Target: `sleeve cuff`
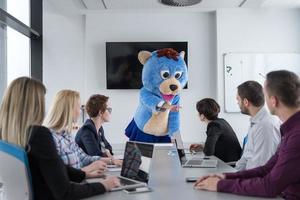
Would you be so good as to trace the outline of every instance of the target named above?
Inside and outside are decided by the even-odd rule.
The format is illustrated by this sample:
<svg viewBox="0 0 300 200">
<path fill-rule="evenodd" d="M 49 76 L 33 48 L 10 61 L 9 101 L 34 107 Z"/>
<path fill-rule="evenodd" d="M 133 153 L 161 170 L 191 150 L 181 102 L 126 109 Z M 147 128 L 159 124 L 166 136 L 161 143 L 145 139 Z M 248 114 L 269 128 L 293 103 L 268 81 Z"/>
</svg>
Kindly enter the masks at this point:
<svg viewBox="0 0 300 200">
<path fill-rule="evenodd" d="M 100 156 L 92 156 L 92 162 L 102 159 L 101 158 Z"/>
<path fill-rule="evenodd" d="M 77 171 L 79 171 L 78 175 L 79 173 L 79 180 L 83 181 L 86 177 L 86 173 L 84 171 L 80 170 Z"/>
<path fill-rule="evenodd" d="M 224 173 L 224 174 L 227 180 L 228 179 L 233 179 L 238 178 L 238 174 L 236 173 Z"/>
<path fill-rule="evenodd" d="M 220 180 L 217 185 L 217 191 L 219 192 L 223 192 L 232 193 L 233 191 L 234 184 L 234 180 L 223 179 L 225 180 Z"/>
<path fill-rule="evenodd" d="M 106 190 L 105 186 L 101 183 L 99 184 L 100 190 L 100 192 L 101 190 L 103 194 L 104 192 L 105 194 Z"/>
</svg>

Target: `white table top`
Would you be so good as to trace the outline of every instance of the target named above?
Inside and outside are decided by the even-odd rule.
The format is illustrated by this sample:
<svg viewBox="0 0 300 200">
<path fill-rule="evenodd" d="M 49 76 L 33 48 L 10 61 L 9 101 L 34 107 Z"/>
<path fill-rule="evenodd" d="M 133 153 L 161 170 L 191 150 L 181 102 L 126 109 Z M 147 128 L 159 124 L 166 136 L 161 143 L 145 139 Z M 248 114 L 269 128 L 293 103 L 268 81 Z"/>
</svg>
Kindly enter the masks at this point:
<svg viewBox="0 0 300 200">
<path fill-rule="evenodd" d="M 252 197 L 240 196 L 232 194 L 214 192 L 195 190 L 193 187 L 193 183 L 189 183 L 185 182 L 185 177 L 203 176 L 211 173 L 232 172 L 236 170 L 229 166 L 220 160 L 219 159 L 217 168 L 182 168 L 177 153 L 166 149 L 159 149 L 154 152 L 151 169 L 149 185 L 153 190 L 152 192 L 133 194 L 127 194 L 122 191 L 113 192 L 109 192 L 103 195 L 95 196 L 87 199 L 94 200 L 98 199 L 105 200 L 152 200 L 173 200 L 177 199 L 182 200 L 197 200 L 201 199 L 206 200 L 232 200 L 234 199 L 243 200 L 266 199 L 264 198 Z"/>
</svg>

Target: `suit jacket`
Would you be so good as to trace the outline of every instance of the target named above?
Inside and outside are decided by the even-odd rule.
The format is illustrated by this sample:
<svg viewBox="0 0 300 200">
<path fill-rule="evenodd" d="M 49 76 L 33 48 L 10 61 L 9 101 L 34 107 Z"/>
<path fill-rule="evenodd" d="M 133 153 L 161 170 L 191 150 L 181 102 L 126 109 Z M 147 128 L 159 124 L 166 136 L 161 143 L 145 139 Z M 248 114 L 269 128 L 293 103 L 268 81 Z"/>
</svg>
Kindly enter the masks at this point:
<svg viewBox="0 0 300 200">
<path fill-rule="evenodd" d="M 103 128 L 101 125 L 101 128 L 97 131 L 95 126 L 92 120 L 91 119 L 87 119 L 83 126 L 79 129 L 77 133 L 75 138 L 75 142 L 79 145 L 80 148 L 84 150 L 85 153 L 91 156 L 96 156 L 107 157 L 107 156 L 103 151 L 104 145 L 106 150 L 107 148 L 113 156 L 112 147 L 109 143 L 105 137 Z M 102 142 L 103 146 L 101 144 Z"/>
<path fill-rule="evenodd" d="M 219 118 L 217 118 L 217 119 L 210 122 L 207 126 L 207 138 L 205 143 L 204 152 L 206 156 L 214 155 L 219 158 L 225 162 L 230 162 L 239 160 L 242 150 L 240 144 L 234 131 L 227 121 L 223 119 Z"/>
<path fill-rule="evenodd" d="M 59 156 L 56 149 L 50 130 L 45 127 L 39 126 L 32 126 L 30 138 L 27 146 L 26 146 L 31 174 L 33 187 L 34 199 L 41 200 L 39 199 L 48 200 L 72 200 L 90 197 L 94 195 L 105 193 L 105 187 L 100 183 L 78 184 L 85 179 L 85 173 L 82 171 L 65 165 Z"/>
</svg>

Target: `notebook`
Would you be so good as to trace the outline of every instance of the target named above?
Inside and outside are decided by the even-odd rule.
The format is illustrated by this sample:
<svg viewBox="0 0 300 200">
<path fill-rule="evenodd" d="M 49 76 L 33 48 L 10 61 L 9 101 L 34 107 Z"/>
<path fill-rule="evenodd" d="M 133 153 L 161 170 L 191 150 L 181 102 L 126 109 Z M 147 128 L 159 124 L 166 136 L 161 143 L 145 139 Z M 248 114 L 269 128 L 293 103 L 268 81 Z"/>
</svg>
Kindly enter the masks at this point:
<svg viewBox="0 0 300 200">
<path fill-rule="evenodd" d="M 121 185 L 122 186 L 112 189 L 112 191 L 116 191 L 126 189 L 130 189 L 142 187 L 146 187 L 149 180 L 149 175 L 151 164 L 153 154 L 154 146 L 153 144 L 128 141 L 126 144 L 123 161 L 121 172 L 121 174 L 119 177 Z"/>
<path fill-rule="evenodd" d="M 175 142 L 176 147 L 178 152 L 179 157 L 182 167 L 187 168 L 216 168 L 217 166 L 217 159 L 214 159 L 210 157 L 196 158 L 194 158 L 188 159 L 185 154 L 183 147 L 183 144 L 181 140 L 176 139 Z M 180 148 L 181 147 L 183 148 Z"/>
</svg>

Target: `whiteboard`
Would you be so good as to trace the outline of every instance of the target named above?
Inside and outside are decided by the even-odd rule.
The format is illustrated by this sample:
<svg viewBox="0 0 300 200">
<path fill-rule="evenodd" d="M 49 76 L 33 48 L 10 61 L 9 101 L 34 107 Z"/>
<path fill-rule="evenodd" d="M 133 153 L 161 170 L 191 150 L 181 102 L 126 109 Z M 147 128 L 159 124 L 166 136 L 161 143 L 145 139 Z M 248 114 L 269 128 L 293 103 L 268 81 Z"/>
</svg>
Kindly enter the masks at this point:
<svg viewBox="0 0 300 200">
<path fill-rule="evenodd" d="M 224 82 L 225 108 L 225 112 L 240 112 L 237 102 L 236 98 L 237 90 L 238 85 L 246 81 L 250 80 L 254 80 L 258 82 L 263 85 L 265 80 L 265 76 L 268 72 L 276 70 L 281 70 L 283 69 L 288 70 L 300 75 L 300 53 L 228 53 L 224 55 Z"/>
</svg>

